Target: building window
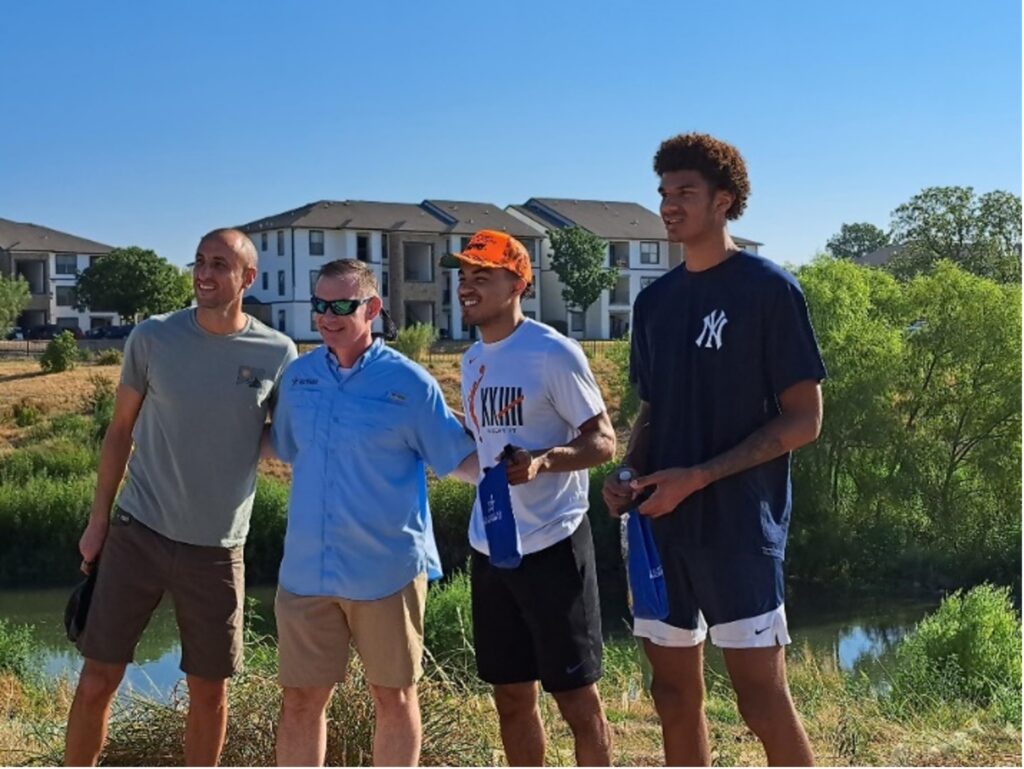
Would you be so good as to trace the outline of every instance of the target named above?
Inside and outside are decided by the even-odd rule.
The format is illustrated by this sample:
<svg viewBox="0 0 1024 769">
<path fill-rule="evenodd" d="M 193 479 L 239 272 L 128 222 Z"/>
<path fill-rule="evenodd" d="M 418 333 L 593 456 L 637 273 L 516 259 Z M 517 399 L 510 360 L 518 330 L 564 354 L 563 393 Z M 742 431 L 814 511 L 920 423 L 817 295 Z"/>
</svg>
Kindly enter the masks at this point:
<svg viewBox="0 0 1024 769">
<path fill-rule="evenodd" d="M 316 319 L 316 313 L 311 310 L 310 315 L 310 330 L 314 332 L 318 332 L 317 324 Z"/>
<path fill-rule="evenodd" d="M 610 266 L 622 269 L 628 269 L 630 265 L 629 262 L 629 243 L 622 241 L 609 243 L 609 260 Z"/>
<path fill-rule="evenodd" d="M 284 256 L 285 252 L 285 234 L 283 230 L 279 230 L 277 233 L 277 256 Z"/>
<path fill-rule="evenodd" d="M 266 292 L 269 288 L 269 276 L 268 272 L 262 272 L 262 290 Z"/>
<path fill-rule="evenodd" d="M 285 296 L 285 272 L 281 269 L 278 273 L 278 292 L 279 296 Z"/>
<path fill-rule="evenodd" d="M 362 233 L 357 235 L 356 242 L 356 257 L 359 261 L 366 262 L 370 261 L 369 235 Z"/>
<path fill-rule="evenodd" d="M 75 275 L 77 271 L 77 257 L 75 254 L 58 253 L 55 258 L 56 264 L 56 275 Z"/>
<path fill-rule="evenodd" d="M 641 290 L 646 288 L 658 279 L 656 276 L 642 276 L 640 279 L 640 286 Z"/>
<path fill-rule="evenodd" d="M 320 230 L 309 230 L 309 252 L 311 256 L 320 256 L 324 255 L 324 232 Z"/>
<path fill-rule="evenodd" d="M 285 333 L 286 331 L 286 311 L 283 309 L 279 309 L 277 316 L 277 323 L 278 331 Z"/>
<path fill-rule="evenodd" d="M 526 249 L 530 256 L 530 261 L 533 266 L 539 266 L 539 257 L 538 259 L 539 250 L 537 246 L 537 240 L 533 238 L 526 238 L 521 240 L 522 243 Z"/>
<path fill-rule="evenodd" d="M 659 242 L 641 242 L 640 247 L 640 260 L 642 264 L 660 264 Z"/>
<path fill-rule="evenodd" d="M 80 326 L 78 317 L 60 317 L 56 319 L 58 327 L 66 329 L 78 329 Z"/>
<path fill-rule="evenodd" d="M 469 236 L 462 236 L 460 243 L 460 252 L 465 251 L 469 244 L 471 237 Z"/>
<path fill-rule="evenodd" d="M 261 236 L 261 251 L 265 253 L 268 249 L 268 233 L 262 231 Z"/>
<path fill-rule="evenodd" d="M 381 292 L 382 298 L 385 298 L 389 296 L 389 272 L 386 270 L 382 271 Z"/>
<path fill-rule="evenodd" d="M 387 261 L 389 256 L 389 237 L 387 232 L 381 234 L 381 243 L 382 261 Z"/>
<path fill-rule="evenodd" d="M 522 297 L 525 300 L 535 299 L 537 294 L 536 287 L 536 278 L 528 286 Z"/>
<path fill-rule="evenodd" d="M 317 281 L 319 277 L 319 270 L 311 270 L 309 275 L 310 279 L 310 294 L 312 297 L 315 293 L 315 288 Z"/>
<path fill-rule="evenodd" d="M 569 311 L 569 327 L 571 332 L 576 333 L 583 333 L 585 328 L 584 323 L 584 314 L 579 311 Z"/>
<path fill-rule="evenodd" d="M 434 270 L 433 247 L 431 243 L 418 243 L 406 242 L 404 246 L 404 266 L 405 280 L 411 282 L 421 282 L 430 283 L 434 281 Z"/>
<path fill-rule="evenodd" d="M 75 303 L 75 288 L 72 286 L 56 286 L 56 304 L 60 307 L 72 307 Z"/>
</svg>

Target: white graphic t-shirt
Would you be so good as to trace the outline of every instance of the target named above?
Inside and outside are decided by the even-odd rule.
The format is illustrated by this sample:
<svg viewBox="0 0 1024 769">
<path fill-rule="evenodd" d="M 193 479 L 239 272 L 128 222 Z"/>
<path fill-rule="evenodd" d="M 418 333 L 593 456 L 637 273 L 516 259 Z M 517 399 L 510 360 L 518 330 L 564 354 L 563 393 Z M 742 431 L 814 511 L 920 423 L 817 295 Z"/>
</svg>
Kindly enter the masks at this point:
<svg viewBox="0 0 1024 769">
<path fill-rule="evenodd" d="M 511 335 L 496 343 L 477 342 L 462 356 L 462 395 L 466 426 L 475 440 L 481 468 L 492 467 L 508 443 L 529 450 L 545 449 L 567 444 L 579 435 L 578 427 L 605 410 L 603 399 L 580 345 L 549 327 L 527 318 Z M 561 473 L 541 473 L 531 482 L 511 487 L 512 503 L 524 554 L 540 551 L 573 534 L 588 509 L 589 476 L 586 470 Z M 487 555 L 488 545 L 478 500 L 474 505 L 469 532 L 471 547 Z"/>
</svg>

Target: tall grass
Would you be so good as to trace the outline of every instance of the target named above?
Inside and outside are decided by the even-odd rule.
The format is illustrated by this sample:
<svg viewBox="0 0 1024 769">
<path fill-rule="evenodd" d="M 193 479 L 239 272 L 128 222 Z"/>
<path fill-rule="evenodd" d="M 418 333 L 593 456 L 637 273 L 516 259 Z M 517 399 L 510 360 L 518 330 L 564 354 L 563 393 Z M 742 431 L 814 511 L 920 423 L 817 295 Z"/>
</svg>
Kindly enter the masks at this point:
<svg viewBox="0 0 1024 769">
<path fill-rule="evenodd" d="M 432 345 L 438 338 L 438 330 L 431 325 L 427 324 L 416 323 L 399 330 L 396 338 L 392 343 L 395 349 L 411 359 L 420 362 Z"/>
</svg>

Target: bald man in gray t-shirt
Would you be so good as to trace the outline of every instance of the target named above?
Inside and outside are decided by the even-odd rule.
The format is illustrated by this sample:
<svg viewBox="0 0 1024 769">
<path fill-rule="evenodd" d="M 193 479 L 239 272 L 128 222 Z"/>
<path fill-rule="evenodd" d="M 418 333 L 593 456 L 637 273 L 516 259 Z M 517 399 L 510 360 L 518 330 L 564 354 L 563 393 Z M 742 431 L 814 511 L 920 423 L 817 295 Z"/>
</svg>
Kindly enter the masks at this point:
<svg viewBox="0 0 1024 769">
<path fill-rule="evenodd" d="M 171 593 L 181 637 L 183 670 L 190 690 L 184 761 L 190 765 L 217 765 L 227 723 L 226 683 L 241 665 L 244 580 L 242 553 L 255 491 L 260 441 L 282 371 L 297 356 L 294 342 L 242 312 L 242 295 L 256 277 L 257 252 L 246 235 L 236 230 L 215 230 L 200 241 L 192 276 L 198 306 L 145 320 L 129 336 L 112 420 L 102 446 L 94 504 L 80 543 L 84 571 L 99 568 L 91 608 L 78 644 L 85 659 L 68 722 L 65 760 L 68 765 L 95 765 L 104 741 L 110 705 L 143 630 L 164 593 Z M 127 465 L 127 478 L 114 506 L 114 498 Z"/>
</svg>

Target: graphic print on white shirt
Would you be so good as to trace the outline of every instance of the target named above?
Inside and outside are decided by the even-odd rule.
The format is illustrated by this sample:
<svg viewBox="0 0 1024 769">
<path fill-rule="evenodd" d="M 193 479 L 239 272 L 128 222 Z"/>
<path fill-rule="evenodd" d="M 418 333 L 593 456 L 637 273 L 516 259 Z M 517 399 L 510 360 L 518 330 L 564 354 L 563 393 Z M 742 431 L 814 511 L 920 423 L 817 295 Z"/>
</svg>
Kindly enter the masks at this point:
<svg viewBox="0 0 1024 769">
<path fill-rule="evenodd" d="M 463 409 L 467 416 L 466 424 L 476 442 L 481 469 L 495 465 L 506 444 L 530 450 L 544 449 L 568 443 L 578 435 L 578 427 L 606 409 L 580 345 L 542 324 L 526 319 L 510 337 L 492 344 L 476 343 L 464 354 L 462 370 Z M 524 554 L 541 550 L 569 536 L 586 514 L 589 479 L 587 471 L 540 475 L 532 482 L 510 488 Z M 478 503 L 470 522 L 470 538 L 473 548 L 487 554 L 487 543 Z"/>
</svg>

